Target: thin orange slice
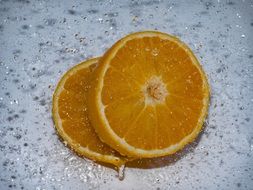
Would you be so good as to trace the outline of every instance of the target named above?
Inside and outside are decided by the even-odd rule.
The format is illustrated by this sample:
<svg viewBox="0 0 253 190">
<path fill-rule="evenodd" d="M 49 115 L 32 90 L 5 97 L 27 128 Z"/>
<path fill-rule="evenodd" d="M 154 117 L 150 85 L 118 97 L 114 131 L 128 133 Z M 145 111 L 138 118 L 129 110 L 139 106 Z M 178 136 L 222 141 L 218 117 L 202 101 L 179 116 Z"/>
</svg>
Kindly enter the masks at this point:
<svg viewBox="0 0 253 190">
<path fill-rule="evenodd" d="M 175 37 L 167 34 L 153 31 L 145 31 L 131 34 L 120 40 L 110 48 L 99 62 L 99 65 L 94 73 L 88 98 L 88 103 L 90 118 L 93 125 L 100 138 L 106 143 L 119 152 L 124 155 L 135 157 L 155 157 L 162 156 L 174 153 L 185 146 L 189 142 L 193 141 L 200 131 L 207 113 L 209 102 L 209 87 L 206 76 L 197 59 L 189 48 L 185 44 Z"/>
<path fill-rule="evenodd" d="M 117 152 L 102 142 L 101 142 L 90 123 L 87 112 L 87 92 L 89 87 L 89 83 L 90 77 L 98 61 L 98 58 L 95 58 L 81 63 L 75 66 L 66 73 L 61 79 L 54 93 L 53 100 L 53 119 L 57 130 L 59 134 L 66 143 L 76 152 L 80 155 L 91 159 L 97 161 L 112 164 L 119 167 L 124 164 L 126 160 Z"/>
</svg>

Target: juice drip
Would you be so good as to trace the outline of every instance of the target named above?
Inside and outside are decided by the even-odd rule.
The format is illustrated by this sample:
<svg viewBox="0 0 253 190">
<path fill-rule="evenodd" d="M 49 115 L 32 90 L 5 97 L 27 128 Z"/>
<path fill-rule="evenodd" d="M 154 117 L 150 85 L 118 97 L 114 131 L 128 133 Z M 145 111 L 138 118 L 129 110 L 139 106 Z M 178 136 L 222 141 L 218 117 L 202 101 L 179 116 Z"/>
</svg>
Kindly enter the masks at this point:
<svg viewBox="0 0 253 190">
<path fill-rule="evenodd" d="M 119 180 L 123 180 L 125 175 L 125 164 L 124 164 L 119 167 L 118 168 L 118 176 Z"/>
</svg>

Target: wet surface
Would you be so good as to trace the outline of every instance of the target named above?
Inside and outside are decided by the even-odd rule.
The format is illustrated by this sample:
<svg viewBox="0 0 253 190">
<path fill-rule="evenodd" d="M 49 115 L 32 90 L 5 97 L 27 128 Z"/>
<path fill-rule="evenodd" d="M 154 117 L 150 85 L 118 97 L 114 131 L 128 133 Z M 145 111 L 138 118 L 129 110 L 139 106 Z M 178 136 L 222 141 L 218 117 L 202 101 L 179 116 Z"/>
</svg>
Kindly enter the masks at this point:
<svg viewBox="0 0 253 190">
<path fill-rule="evenodd" d="M 252 189 L 253 185 L 253 48 L 253 2 L 248 0 L 238 1 L 164 1 L 160 0 L 140 1 L 89 1 L 72 3 L 68 1 L 37 1 L 23 0 L 11 1 L 1 0 L 0 5 L 0 135 L 0 189 L 150 189 Z M 84 59 L 99 56 L 117 40 L 129 33 L 149 29 L 162 31 L 178 36 L 191 47 L 196 54 L 208 76 L 212 91 L 211 104 L 205 128 L 198 140 L 176 156 L 165 159 L 166 165 L 160 168 L 162 159 L 152 164 L 148 162 L 140 169 L 134 167 L 125 169 L 125 177 L 124 181 L 119 181 L 114 170 L 78 157 L 64 146 L 58 138 L 54 129 L 51 117 L 52 94 L 61 75 L 71 67 Z M 145 169 L 147 164 L 152 168 Z"/>
</svg>

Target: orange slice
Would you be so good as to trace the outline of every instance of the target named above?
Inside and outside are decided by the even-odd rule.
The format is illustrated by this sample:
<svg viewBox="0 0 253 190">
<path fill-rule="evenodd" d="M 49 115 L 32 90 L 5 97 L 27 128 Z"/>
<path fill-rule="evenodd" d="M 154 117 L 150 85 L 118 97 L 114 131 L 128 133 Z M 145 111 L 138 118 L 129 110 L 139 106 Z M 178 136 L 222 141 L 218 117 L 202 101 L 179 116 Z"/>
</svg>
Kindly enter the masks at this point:
<svg viewBox="0 0 253 190">
<path fill-rule="evenodd" d="M 185 44 L 175 37 L 167 34 L 153 31 L 145 31 L 131 34 L 120 40 L 110 48 L 99 62 L 99 65 L 94 73 L 88 97 L 88 103 L 90 118 L 93 125 L 100 138 L 106 143 L 123 155 L 135 157 L 155 157 L 162 156 L 174 153 L 185 146 L 189 142 L 193 141 L 200 131 L 207 113 L 209 102 L 209 86 L 205 74 L 196 58 L 190 49 Z"/>
<path fill-rule="evenodd" d="M 54 93 L 53 100 L 53 119 L 57 130 L 60 136 L 71 148 L 80 155 L 91 159 L 97 161 L 112 164 L 119 167 L 124 164 L 126 160 L 121 156 L 114 150 L 107 145 L 100 141 L 89 121 L 87 111 L 87 92 L 89 87 L 89 83 L 90 77 L 98 61 L 98 57 L 81 63 L 75 66 L 66 73 L 61 79 Z"/>
</svg>

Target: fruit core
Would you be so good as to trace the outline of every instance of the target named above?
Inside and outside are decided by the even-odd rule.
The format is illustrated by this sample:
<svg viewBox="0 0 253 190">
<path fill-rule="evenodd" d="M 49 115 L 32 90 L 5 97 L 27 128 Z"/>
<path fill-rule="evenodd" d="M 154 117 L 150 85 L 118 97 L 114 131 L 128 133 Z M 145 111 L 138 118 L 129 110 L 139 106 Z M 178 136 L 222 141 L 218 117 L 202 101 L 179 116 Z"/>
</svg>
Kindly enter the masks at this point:
<svg viewBox="0 0 253 190">
<path fill-rule="evenodd" d="M 165 100 L 168 94 L 167 88 L 166 87 L 164 83 L 161 79 L 160 77 L 153 77 L 144 85 L 143 90 L 143 91 L 145 98 L 146 104 L 148 104 L 152 105 L 165 103 Z"/>
</svg>

